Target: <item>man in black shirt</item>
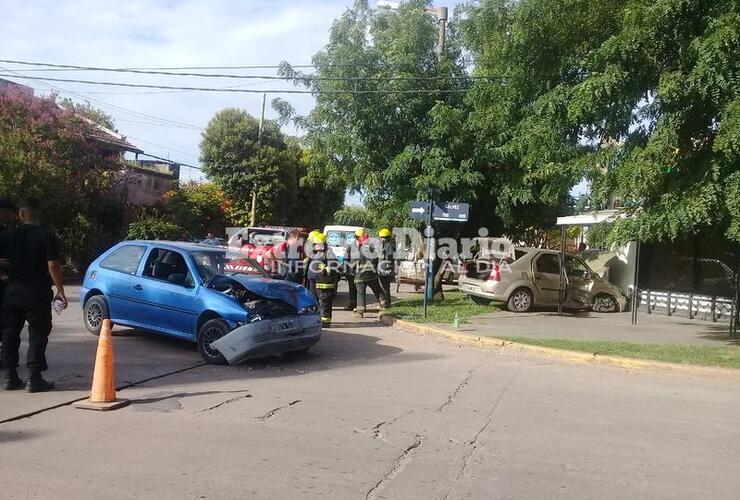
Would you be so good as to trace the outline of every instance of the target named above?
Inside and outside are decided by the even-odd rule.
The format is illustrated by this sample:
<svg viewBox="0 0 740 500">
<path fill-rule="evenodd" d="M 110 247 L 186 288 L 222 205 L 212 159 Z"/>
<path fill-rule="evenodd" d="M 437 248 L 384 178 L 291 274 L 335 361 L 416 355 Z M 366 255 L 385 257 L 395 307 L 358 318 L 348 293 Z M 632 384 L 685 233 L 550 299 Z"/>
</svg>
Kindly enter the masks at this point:
<svg viewBox="0 0 740 500">
<path fill-rule="evenodd" d="M 2 356 L 7 369 L 6 391 L 22 388 L 23 384 L 17 373 L 19 357 L 20 334 L 24 324 L 28 321 L 29 343 L 27 358 L 29 377 L 26 387 L 29 392 L 43 392 L 53 388 L 53 384 L 44 380 L 41 374 L 47 369 L 45 352 L 52 326 L 51 301 L 59 299 L 63 307 L 67 308 L 67 300 L 64 291 L 56 237 L 50 230 L 39 225 L 40 206 L 38 200 L 30 198 L 19 206 L 20 226 L 0 236 L 0 258 L 10 260 L 9 281 L 2 304 Z M 58 292 L 53 294 L 51 288 L 52 283 Z"/>
<path fill-rule="evenodd" d="M 0 198 L 0 237 L 7 231 L 11 229 L 15 220 L 16 214 L 16 209 L 12 202 L 5 198 Z M 9 272 L 9 267 L 7 264 L 3 265 L 0 261 L 0 304 L 2 303 L 2 299 L 7 284 Z M 4 369 L 4 363 L 0 355 L 0 370 Z M 2 334 L 0 330 L 0 350 L 1 352 L 2 338 Z"/>
</svg>

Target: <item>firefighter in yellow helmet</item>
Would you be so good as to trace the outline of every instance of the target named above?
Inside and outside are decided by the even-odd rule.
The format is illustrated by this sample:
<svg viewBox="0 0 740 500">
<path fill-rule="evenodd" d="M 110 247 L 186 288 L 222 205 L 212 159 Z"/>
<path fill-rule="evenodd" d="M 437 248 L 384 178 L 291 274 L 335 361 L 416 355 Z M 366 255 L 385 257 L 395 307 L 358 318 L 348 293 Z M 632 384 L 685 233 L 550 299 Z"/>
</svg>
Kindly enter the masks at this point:
<svg viewBox="0 0 740 500">
<path fill-rule="evenodd" d="M 386 302 L 379 282 L 378 273 L 378 265 L 380 253 L 380 241 L 376 238 L 370 238 L 365 231 L 356 240 L 359 250 L 359 257 L 355 271 L 355 284 L 357 291 L 357 299 L 356 316 L 362 317 L 366 310 L 366 291 L 368 287 L 372 290 L 381 306 L 383 308 Z"/>
<path fill-rule="evenodd" d="M 309 266 L 308 273 L 309 281 L 313 283 L 315 288 L 315 292 L 319 303 L 322 327 L 328 327 L 331 325 L 333 300 L 336 295 L 337 284 L 339 277 L 337 260 L 331 251 L 326 245 L 326 238 L 324 234 L 318 233 L 312 239 L 313 250 Z"/>
<path fill-rule="evenodd" d="M 395 251 L 395 247 L 390 229 L 382 228 L 378 234 L 380 239 L 381 253 L 378 264 L 378 277 L 383 294 L 382 300 L 382 305 L 387 308 L 391 303 L 391 282 L 395 275 L 395 261 L 394 257 Z"/>
</svg>

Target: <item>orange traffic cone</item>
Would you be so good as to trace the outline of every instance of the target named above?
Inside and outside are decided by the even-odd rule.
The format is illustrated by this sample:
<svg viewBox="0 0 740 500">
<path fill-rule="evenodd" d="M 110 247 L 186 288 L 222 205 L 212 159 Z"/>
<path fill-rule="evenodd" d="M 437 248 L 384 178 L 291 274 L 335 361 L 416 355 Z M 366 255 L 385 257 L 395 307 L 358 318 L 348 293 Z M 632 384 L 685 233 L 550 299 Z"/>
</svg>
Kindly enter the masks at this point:
<svg viewBox="0 0 740 500">
<path fill-rule="evenodd" d="M 88 409 L 105 411 L 115 409 L 124 406 L 130 402 L 128 400 L 116 398 L 115 383 L 115 375 L 112 331 L 112 322 L 108 319 L 104 319 L 99 338 L 94 369 L 91 393 L 89 399 L 75 403 L 74 406 L 83 409 Z"/>
</svg>

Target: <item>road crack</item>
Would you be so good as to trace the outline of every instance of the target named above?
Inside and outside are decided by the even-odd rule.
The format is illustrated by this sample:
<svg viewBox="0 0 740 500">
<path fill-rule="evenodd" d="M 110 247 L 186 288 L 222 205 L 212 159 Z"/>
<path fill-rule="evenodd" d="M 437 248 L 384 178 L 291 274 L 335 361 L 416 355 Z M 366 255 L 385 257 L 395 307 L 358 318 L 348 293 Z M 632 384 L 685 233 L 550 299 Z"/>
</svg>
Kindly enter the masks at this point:
<svg viewBox="0 0 740 500">
<path fill-rule="evenodd" d="M 468 451 L 463 457 L 462 463 L 454 480 L 456 482 L 464 475 L 470 460 L 481 444 L 479 440 L 482 435 L 493 421 L 493 417 L 504 396 L 521 371 L 521 367 L 515 371 L 510 379 L 504 386 L 488 412 L 486 421 L 476 433 L 472 440 L 467 443 Z M 444 499 L 447 500 L 452 492 L 454 486 L 451 486 L 445 494 Z"/>
<path fill-rule="evenodd" d="M 416 434 L 415 438 L 415 442 L 410 445 L 402 451 L 400 455 L 394 459 L 393 463 L 390 469 L 366 494 L 366 500 L 373 498 L 380 489 L 384 487 L 386 483 L 394 478 L 403 471 L 412 458 L 410 454 L 422 444 L 423 438 L 420 434 Z"/>
<path fill-rule="evenodd" d="M 242 394 L 221 402 L 213 406 L 200 410 L 199 413 L 203 413 L 209 411 L 211 411 L 225 405 L 244 399 L 253 397 L 251 394 Z"/>
<path fill-rule="evenodd" d="M 266 420 L 270 418 L 280 411 L 296 404 L 302 402 L 302 400 L 295 400 L 287 404 L 277 407 L 259 416 L 255 417 L 256 419 L 261 420 Z"/>
<path fill-rule="evenodd" d="M 411 409 L 404 413 L 395 417 L 390 420 L 381 422 L 377 424 L 372 428 L 371 432 L 374 439 L 379 439 L 384 440 L 382 429 L 387 426 L 392 425 L 400 419 L 411 414 L 415 410 Z"/>
<path fill-rule="evenodd" d="M 448 397 L 448 399 L 438 408 L 437 408 L 436 412 L 441 412 L 448 406 L 454 402 L 456 397 L 459 393 L 469 382 L 476 368 L 472 368 L 474 369 L 469 370 L 468 374 Z"/>
</svg>

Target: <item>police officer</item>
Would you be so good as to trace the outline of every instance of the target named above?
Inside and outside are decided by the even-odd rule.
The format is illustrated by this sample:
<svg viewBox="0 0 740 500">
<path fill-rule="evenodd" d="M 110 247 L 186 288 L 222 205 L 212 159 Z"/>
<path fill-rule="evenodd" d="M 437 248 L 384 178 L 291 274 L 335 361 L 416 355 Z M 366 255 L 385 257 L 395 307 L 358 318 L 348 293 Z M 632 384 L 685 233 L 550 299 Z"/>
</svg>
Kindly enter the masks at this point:
<svg viewBox="0 0 740 500">
<path fill-rule="evenodd" d="M 56 236 L 50 230 L 39 225 L 40 204 L 37 199 L 29 198 L 19 206 L 19 217 L 21 225 L 0 236 L 0 258 L 9 259 L 10 265 L 9 282 L 2 304 L 3 359 L 7 369 L 5 390 L 21 389 L 24 385 L 17 373 L 19 357 L 20 334 L 24 324 L 28 322 L 29 343 L 27 357 L 29 376 L 26 387 L 29 392 L 41 392 L 51 390 L 54 384 L 43 379 L 42 374 L 47 368 L 45 352 L 52 326 L 51 307 L 52 300 L 58 300 L 64 309 L 68 306 L 64 290 Z M 56 296 L 51 289 L 52 283 L 56 288 Z"/>
<path fill-rule="evenodd" d="M 330 327 L 332 318 L 332 303 L 336 294 L 337 284 L 339 276 L 336 259 L 330 249 L 326 248 L 326 238 L 324 234 L 320 233 L 313 236 L 313 253 L 309 267 L 308 275 L 310 280 L 313 281 L 318 299 L 320 310 L 322 327 Z"/>
<path fill-rule="evenodd" d="M 0 239 L 4 233 L 12 228 L 16 215 L 16 208 L 10 200 L 4 198 L 0 198 Z M 0 304 L 2 303 L 2 299 L 9 277 L 9 263 L 0 263 Z M 4 369 L 4 363 L 0 355 L 0 370 Z M 0 350 L 2 343 L 2 333 L 0 329 Z"/>
<path fill-rule="evenodd" d="M 359 251 L 359 258 L 355 272 L 355 283 L 357 290 L 357 301 L 356 316 L 362 317 L 366 310 L 366 290 L 368 286 L 374 293 L 382 308 L 384 306 L 385 300 L 380 285 L 377 272 L 380 250 L 379 240 L 370 240 L 367 233 L 363 233 L 357 240 Z"/>
<path fill-rule="evenodd" d="M 380 239 L 381 251 L 378 266 L 378 274 L 380 286 L 383 293 L 383 301 L 380 303 L 385 307 L 390 307 L 391 301 L 391 282 L 395 274 L 395 262 L 394 258 L 395 250 L 395 246 L 391 237 L 391 231 L 386 228 L 382 228 L 378 234 Z"/>
</svg>

